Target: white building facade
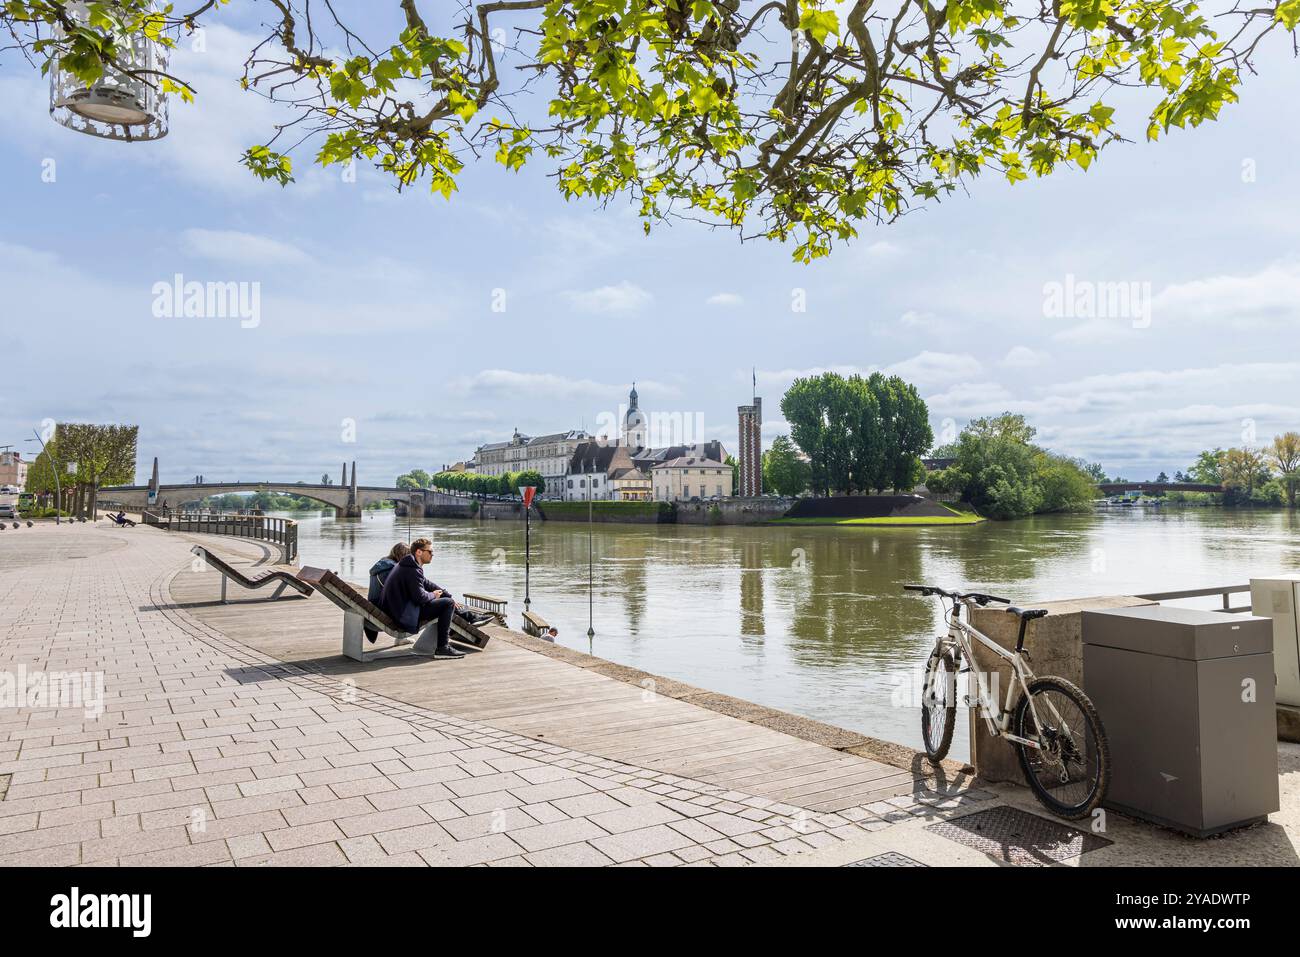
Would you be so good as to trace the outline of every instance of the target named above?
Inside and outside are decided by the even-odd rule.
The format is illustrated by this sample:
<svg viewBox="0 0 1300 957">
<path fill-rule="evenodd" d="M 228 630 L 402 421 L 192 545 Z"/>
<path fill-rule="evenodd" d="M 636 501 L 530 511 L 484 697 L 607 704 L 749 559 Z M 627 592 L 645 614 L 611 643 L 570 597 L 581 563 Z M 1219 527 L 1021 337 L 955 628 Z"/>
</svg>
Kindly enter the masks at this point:
<svg viewBox="0 0 1300 957">
<path fill-rule="evenodd" d="M 541 473 L 546 483 L 542 498 L 559 498 L 565 476 L 574 453 L 580 444 L 591 439 L 586 431 L 574 430 L 535 437 L 524 435 L 516 430 L 508 442 L 492 443 L 479 447 L 471 463 L 476 473 L 495 476 L 532 469 Z"/>
<path fill-rule="evenodd" d="M 656 465 L 651 469 L 653 496 L 656 501 L 668 501 L 689 500 L 696 497 L 703 499 L 718 497 L 730 497 L 733 493 L 733 476 L 731 466 L 716 460 L 691 456 L 684 456 Z"/>
</svg>

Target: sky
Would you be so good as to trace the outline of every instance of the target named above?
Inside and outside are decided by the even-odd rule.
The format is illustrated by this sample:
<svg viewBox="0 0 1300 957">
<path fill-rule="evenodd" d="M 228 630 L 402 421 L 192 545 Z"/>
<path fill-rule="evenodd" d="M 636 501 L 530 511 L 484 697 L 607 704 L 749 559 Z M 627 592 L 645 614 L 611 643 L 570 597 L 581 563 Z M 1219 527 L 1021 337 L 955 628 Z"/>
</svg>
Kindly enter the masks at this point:
<svg viewBox="0 0 1300 957">
<path fill-rule="evenodd" d="M 450 203 L 419 189 L 398 194 L 378 172 L 361 166 L 352 182 L 299 156 L 294 185 L 262 184 L 237 164 L 243 148 L 265 140 L 275 110 L 236 85 L 257 24 L 223 12 L 197 52 L 181 47 L 172 64 L 199 88 L 196 105 L 171 104 L 171 133 L 158 143 L 111 143 L 68 131 L 49 120 L 46 82 L 12 55 L 0 60 L 0 319 L 7 373 L 0 382 L 0 442 L 21 448 L 45 420 L 139 423 L 139 480 L 158 456 L 163 479 L 314 481 L 355 459 L 361 484 L 389 485 L 400 472 L 464 460 L 482 443 L 594 425 L 617 415 L 634 380 L 642 408 L 702 425 L 699 436 L 736 449 L 737 405 L 749 402 L 753 374 L 765 406 L 764 442 L 786 432 L 779 399 L 794 377 L 825 371 L 895 373 L 914 383 L 928 402 L 936 437 L 949 437 L 971 418 L 1008 410 L 1025 413 L 1044 445 L 1133 480 L 1189 466 L 1201 449 L 1263 443 L 1300 422 L 1300 229 L 1296 61 L 1275 41 L 1220 121 L 1150 142 L 1111 145 L 1093 168 L 1011 186 L 990 176 L 975 181 L 968 192 L 862 234 L 812 266 L 792 263 L 789 248 L 686 222 L 658 226 L 647 238 L 629 207 L 564 201 L 539 167 L 516 174 L 489 162 L 468 167 Z M 181 282 L 240 283 L 258 291 L 256 317 L 190 318 L 159 290 Z M 1085 302 L 1098 283 L 1131 296 Z"/>
</svg>

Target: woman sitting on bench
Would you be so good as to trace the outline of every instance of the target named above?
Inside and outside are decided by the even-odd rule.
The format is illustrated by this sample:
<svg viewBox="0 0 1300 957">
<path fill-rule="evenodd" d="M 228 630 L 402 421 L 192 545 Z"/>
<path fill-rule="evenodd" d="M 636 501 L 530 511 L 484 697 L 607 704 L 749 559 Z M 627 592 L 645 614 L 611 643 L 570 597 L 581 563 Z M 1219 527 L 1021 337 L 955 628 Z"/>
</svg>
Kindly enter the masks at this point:
<svg viewBox="0 0 1300 957">
<path fill-rule="evenodd" d="M 376 605 L 380 604 L 384 584 L 389 574 L 399 561 L 410 553 L 410 547 L 404 542 L 398 542 L 392 548 L 386 557 L 379 559 L 369 570 L 369 584 L 367 597 L 370 602 Z M 378 632 L 367 624 L 363 629 L 369 642 L 374 643 L 377 639 Z M 397 643 L 402 644 L 406 643 L 407 639 L 402 639 Z"/>
</svg>

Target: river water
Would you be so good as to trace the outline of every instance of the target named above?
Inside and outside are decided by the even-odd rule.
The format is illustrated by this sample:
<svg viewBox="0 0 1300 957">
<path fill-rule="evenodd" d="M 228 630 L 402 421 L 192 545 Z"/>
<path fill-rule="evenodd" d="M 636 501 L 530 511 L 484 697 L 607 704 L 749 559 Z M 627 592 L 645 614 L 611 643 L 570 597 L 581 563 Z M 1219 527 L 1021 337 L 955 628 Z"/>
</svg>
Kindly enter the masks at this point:
<svg viewBox="0 0 1300 957">
<path fill-rule="evenodd" d="M 575 523 L 533 522 L 531 541 L 531 607 L 559 629 L 559 642 L 613 661 L 913 747 L 920 747 L 919 718 L 911 689 L 940 622 L 937 601 L 901 592 L 901 584 L 916 582 L 995 593 L 1023 605 L 1045 600 L 1242 584 L 1253 576 L 1300 571 L 1300 517 L 1283 512 L 1189 508 L 1112 510 L 947 528 L 719 527 L 596 524 L 592 528 L 593 583 L 588 589 L 588 526 Z M 355 582 L 365 582 L 368 567 L 397 541 L 425 535 L 434 541 L 435 558 L 425 573 L 452 592 L 475 591 L 509 598 L 511 626 L 518 627 L 524 599 L 524 526 L 518 522 L 437 520 L 412 523 L 381 510 L 350 521 L 298 512 L 301 564 L 333 568 Z M 966 736 L 959 726 L 952 756 L 966 757 Z M 587 639 L 590 594 L 594 640 Z"/>
</svg>

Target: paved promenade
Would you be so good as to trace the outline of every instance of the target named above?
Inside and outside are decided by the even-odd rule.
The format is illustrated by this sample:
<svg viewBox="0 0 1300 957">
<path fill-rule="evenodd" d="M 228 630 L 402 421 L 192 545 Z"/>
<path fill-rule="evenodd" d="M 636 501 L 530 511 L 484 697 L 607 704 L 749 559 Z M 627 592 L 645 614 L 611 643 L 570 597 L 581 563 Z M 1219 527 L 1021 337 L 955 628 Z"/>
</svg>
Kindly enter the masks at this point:
<svg viewBox="0 0 1300 957">
<path fill-rule="evenodd" d="M 780 860 L 891 826 L 892 818 L 917 804 L 911 795 L 873 811 L 858 808 L 831 814 L 537 739 L 380 695 L 353 681 L 281 663 L 232 640 L 173 605 L 166 585 L 178 569 L 190 575 L 189 541 L 154 530 L 81 526 L 8 531 L 0 541 L 0 670 L 103 673 L 103 714 L 92 718 L 93 701 L 59 709 L 21 707 L 0 712 L 0 776 L 10 775 L 0 809 L 0 865 L 143 864 L 435 864 L 551 865 L 556 864 L 739 865 Z M 421 671 L 449 673 L 464 663 L 411 661 Z M 320 598 L 292 602 L 303 611 Z"/>
<path fill-rule="evenodd" d="M 975 849 L 934 827 L 983 809 L 1034 805 L 1022 788 L 963 789 L 964 779 L 940 783 L 858 753 L 852 741 L 807 740 L 758 715 L 730 716 L 736 702 L 708 700 L 670 681 L 649 689 L 591 658 L 543 655 L 501 633 L 486 651 L 458 662 L 403 659 L 363 666 L 337 656 L 341 614 L 321 598 L 215 605 L 216 574 L 192 566 L 188 538 L 145 528 L 126 530 L 77 525 L 0 532 L 0 674 L 72 673 L 93 679 L 61 708 L 20 705 L 0 709 L 0 864 L 359 865 L 692 865 L 899 863 L 1043 863 Z M 1268 824 L 1215 841 L 1195 842 L 1114 816 L 1107 844 L 1063 863 L 1295 863 L 1300 750 L 1283 746 L 1283 811 Z M 205 544 L 251 563 L 267 558 L 258 544 L 210 538 Z"/>
</svg>

